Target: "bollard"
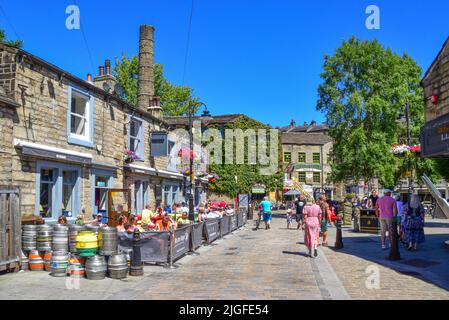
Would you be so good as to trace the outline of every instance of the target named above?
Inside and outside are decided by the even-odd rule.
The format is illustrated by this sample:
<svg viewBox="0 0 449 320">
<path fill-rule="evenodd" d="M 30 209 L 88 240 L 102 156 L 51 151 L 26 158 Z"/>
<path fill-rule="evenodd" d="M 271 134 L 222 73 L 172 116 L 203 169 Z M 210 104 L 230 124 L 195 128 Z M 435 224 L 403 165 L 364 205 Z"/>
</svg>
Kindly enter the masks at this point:
<svg viewBox="0 0 449 320">
<path fill-rule="evenodd" d="M 133 236 L 133 251 L 131 268 L 130 273 L 131 276 L 143 276 L 143 267 L 141 259 L 141 246 L 140 233 L 137 227 L 134 231 Z"/>
<path fill-rule="evenodd" d="M 165 266 L 165 268 L 170 269 L 175 269 L 179 267 L 173 264 L 173 255 L 174 239 L 174 235 L 173 226 L 171 226 L 170 229 L 169 233 L 170 241 L 170 245 L 169 260 L 169 264 Z"/>
<path fill-rule="evenodd" d="M 335 249 L 340 249 L 344 247 L 342 239 L 342 219 L 341 215 L 337 215 L 336 219 L 336 223 L 337 231 L 335 245 L 334 244 Z"/>
<path fill-rule="evenodd" d="M 391 229 L 389 230 L 390 236 L 390 243 L 391 241 L 390 251 L 388 259 L 393 261 L 400 260 L 400 256 L 398 240 L 397 224 L 397 220 L 396 217 L 394 217 L 391 225 Z"/>
</svg>

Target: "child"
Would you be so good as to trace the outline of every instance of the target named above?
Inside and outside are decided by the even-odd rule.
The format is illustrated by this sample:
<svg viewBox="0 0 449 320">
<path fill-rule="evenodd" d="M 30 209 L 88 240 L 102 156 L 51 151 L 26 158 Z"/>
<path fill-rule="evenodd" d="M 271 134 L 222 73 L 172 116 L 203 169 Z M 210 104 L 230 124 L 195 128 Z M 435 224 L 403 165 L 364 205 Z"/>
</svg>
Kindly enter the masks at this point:
<svg viewBox="0 0 449 320">
<path fill-rule="evenodd" d="M 287 229 L 291 229 L 290 228 L 292 225 L 292 221 L 293 217 L 292 210 L 290 207 L 287 211 L 286 217 L 287 219 Z"/>
</svg>

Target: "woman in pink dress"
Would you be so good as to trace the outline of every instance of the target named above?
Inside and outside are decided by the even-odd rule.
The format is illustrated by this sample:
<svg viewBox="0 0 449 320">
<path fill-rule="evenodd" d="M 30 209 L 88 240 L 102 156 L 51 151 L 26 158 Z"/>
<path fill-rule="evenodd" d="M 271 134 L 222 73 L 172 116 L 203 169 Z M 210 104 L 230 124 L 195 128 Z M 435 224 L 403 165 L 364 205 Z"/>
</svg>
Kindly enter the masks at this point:
<svg viewBox="0 0 449 320">
<path fill-rule="evenodd" d="M 305 224 L 305 233 L 304 242 L 309 251 L 309 256 L 312 257 L 312 249 L 314 250 L 314 254 L 315 258 L 318 255 L 317 250 L 318 241 L 320 228 L 320 223 L 321 219 L 322 211 L 317 202 L 313 204 L 305 206 L 303 212 L 303 228 Z"/>
</svg>

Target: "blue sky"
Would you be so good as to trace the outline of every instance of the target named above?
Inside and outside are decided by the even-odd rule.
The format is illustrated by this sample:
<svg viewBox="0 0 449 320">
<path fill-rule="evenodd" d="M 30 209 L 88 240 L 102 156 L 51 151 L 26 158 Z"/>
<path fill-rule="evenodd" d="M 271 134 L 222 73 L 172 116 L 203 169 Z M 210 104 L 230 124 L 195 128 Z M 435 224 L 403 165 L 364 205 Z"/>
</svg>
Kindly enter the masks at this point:
<svg viewBox="0 0 449 320">
<path fill-rule="evenodd" d="M 407 52 L 426 71 L 449 34 L 448 14 L 449 0 L 312 0 L 195 0 L 185 84 L 193 87 L 196 93 L 208 106 L 212 114 L 244 113 L 272 126 L 287 125 L 293 118 L 299 123 L 313 120 L 324 121 L 325 117 L 315 109 L 324 54 L 330 54 L 346 39 L 353 35 L 366 39 L 378 38 L 381 43 L 399 53 Z M 6 30 L 10 38 L 20 37 L 25 42 L 24 49 L 82 78 L 88 73 L 96 75 L 98 66 L 108 58 L 113 59 L 124 53 L 129 56 L 138 52 L 138 26 L 143 23 L 156 26 L 155 61 L 164 64 L 166 77 L 175 84 L 182 84 L 191 0 L 102 1 L 74 0 L 8 1 L 0 0 L 0 27 Z M 81 24 L 87 39 L 93 62 L 93 67 L 80 30 L 66 30 L 66 6 L 78 3 L 81 13 Z M 366 7 L 372 4 L 380 7 L 381 30 L 369 30 L 365 27 Z"/>
</svg>

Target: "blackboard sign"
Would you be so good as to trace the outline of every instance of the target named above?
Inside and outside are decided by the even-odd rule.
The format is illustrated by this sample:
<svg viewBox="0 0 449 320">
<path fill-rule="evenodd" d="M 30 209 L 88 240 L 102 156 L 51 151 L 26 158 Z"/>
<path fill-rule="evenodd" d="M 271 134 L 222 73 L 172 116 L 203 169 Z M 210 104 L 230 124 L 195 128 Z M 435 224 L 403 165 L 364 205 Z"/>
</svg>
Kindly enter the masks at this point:
<svg viewBox="0 0 449 320">
<path fill-rule="evenodd" d="M 177 260 L 189 251 L 190 235 L 190 226 L 186 226 L 175 230 L 174 232 L 173 249 L 172 253 L 173 255 L 173 260 Z"/>
<path fill-rule="evenodd" d="M 209 219 L 211 220 L 206 220 L 205 224 L 206 238 L 208 244 L 209 244 L 216 240 L 219 236 L 220 229 L 219 228 L 219 219 Z"/>
<path fill-rule="evenodd" d="M 200 222 L 202 223 L 195 224 L 191 226 L 191 246 L 192 246 L 191 250 L 199 248 L 202 244 L 203 238 L 202 239 L 203 227 L 204 222 Z"/>
<path fill-rule="evenodd" d="M 239 206 L 244 207 L 250 206 L 249 205 L 249 195 L 247 194 L 239 194 Z"/>
<path fill-rule="evenodd" d="M 220 233 L 222 237 L 230 232 L 229 224 L 230 226 L 230 217 L 225 215 L 226 216 L 222 216 L 224 217 L 220 219 Z"/>
<path fill-rule="evenodd" d="M 421 155 L 424 157 L 441 156 L 445 156 L 449 155 L 449 114 L 446 114 L 435 119 L 425 124 L 424 128 L 422 130 L 420 139 L 422 148 Z"/>
<path fill-rule="evenodd" d="M 233 231 L 237 229 L 238 225 L 237 219 L 237 215 L 232 215 L 230 218 L 230 230 Z"/>
</svg>

